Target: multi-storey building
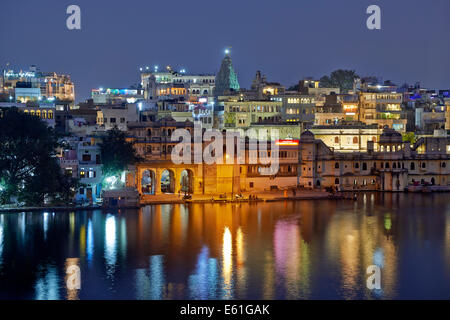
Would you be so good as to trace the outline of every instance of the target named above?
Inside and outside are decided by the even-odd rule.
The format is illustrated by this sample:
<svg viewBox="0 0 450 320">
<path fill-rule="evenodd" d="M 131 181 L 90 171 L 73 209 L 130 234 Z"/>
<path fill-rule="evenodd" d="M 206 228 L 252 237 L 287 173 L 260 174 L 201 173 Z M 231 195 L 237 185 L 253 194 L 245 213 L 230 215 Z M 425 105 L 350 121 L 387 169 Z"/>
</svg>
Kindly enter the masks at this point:
<svg viewBox="0 0 450 320">
<path fill-rule="evenodd" d="M 224 113 L 223 129 L 232 128 L 248 128 L 254 123 L 262 123 L 266 121 L 276 122 L 282 120 L 282 102 L 278 101 L 262 100 L 264 101 L 241 101 L 235 98 L 235 101 L 224 101 Z"/>
<path fill-rule="evenodd" d="M 101 161 L 100 148 L 96 143 L 94 138 L 88 137 L 84 138 L 74 137 L 70 137 L 66 139 L 67 149 L 62 151 L 62 153 L 59 159 L 61 168 L 65 173 L 75 178 L 78 178 L 81 186 L 77 191 L 75 198 L 76 202 L 86 202 L 95 203 L 101 200 L 102 182 L 103 178 Z"/>
<path fill-rule="evenodd" d="M 115 104 L 127 102 L 128 103 L 135 103 L 136 101 L 144 98 L 143 89 L 128 88 L 122 89 L 108 88 L 104 89 L 103 87 L 98 89 L 92 89 L 91 93 L 94 104 Z"/>
<path fill-rule="evenodd" d="M 313 123 L 314 121 L 316 109 L 316 96 L 312 95 L 297 94 L 293 94 L 289 92 L 283 95 L 279 95 L 277 98 L 281 99 L 282 105 L 282 117 L 284 121 L 297 123 L 304 129 L 308 125 Z"/>
<path fill-rule="evenodd" d="M 351 122 L 341 121 L 335 124 L 310 126 L 309 130 L 314 134 L 316 139 L 320 139 L 330 148 L 335 151 L 342 152 L 363 152 L 367 151 L 367 142 L 372 141 L 374 145 L 374 150 L 378 150 L 378 144 L 382 129 L 379 129 L 376 124 L 369 125 L 359 122 Z"/>
<path fill-rule="evenodd" d="M 52 72 L 40 72 L 35 66 L 31 66 L 28 71 L 15 71 L 11 69 L 3 71 L 3 75 L 0 78 L 0 93 L 8 94 L 12 97 L 16 96 L 15 100 L 21 102 L 34 101 L 67 101 L 71 103 L 75 102 L 75 91 L 73 83 L 68 75 L 63 75 Z"/>
<path fill-rule="evenodd" d="M 141 85 L 144 90 L 144 95 L 145 99 L 153 100 L 160 99 L 170 99 L 182 97 L 189 101 L 198 101 L 202 98 L 206 98 L 209 102 L 213 101 L 212 96 L 213 98 L 215 83 L 215 75 L 191 74 L 186 74 L 183 69 L 179 72 L 174 71 L 168 66 L 166 71 L 160 71 L 156 68 L 153 70 L 147 67 L 145 68 L 141 68 Z"/>
<path fill-rule="evenodd" d="M 402 93 L 374 92 L 360 92 L 360 121 L 370 124 L 376 123 L 380 128 L 387 126 L 401 132 L 405 132 L 407 121 L 402 106 Z"/>
<path fill-rule="evenodd" d="M 97 125 L 98 125 L 105 130 L 109 130 L 116 127 L 120 130 L 125 131 L 127 130 L 127 124 L 131 122 L 135 122 L 139 120 L 139 115 L 138 104 L 134 103 L 123 103 L 125 104 L 111 105 L 107 105 L 99 106 L 99 110 L 97 112 Z"/>
<path fill-rule="evenodd" d="M 349 153 L 332 151 L 322 140 L 316 139 L 312 132 L 306 130 L 302 135 L 300 141 L 300 185 L 309 188 L 328 187 L 343 191 L 363 191 L 367 190 L 390 191 L 404 191 L 408 189 L 413 191 L 418 188 L 427 188 L 439 190 L 450 190 L 450 139 L 446 137 L 436 137 L 420 138 L 412 147 L 409 143 L 403 143 L 401 134 L 394 130 L 386 128 L 382 134 L 379 141 L 380 149 L 376 152 L 371 141 L 367 142 L 367 152 L 355 152 Z"/>
</svg>

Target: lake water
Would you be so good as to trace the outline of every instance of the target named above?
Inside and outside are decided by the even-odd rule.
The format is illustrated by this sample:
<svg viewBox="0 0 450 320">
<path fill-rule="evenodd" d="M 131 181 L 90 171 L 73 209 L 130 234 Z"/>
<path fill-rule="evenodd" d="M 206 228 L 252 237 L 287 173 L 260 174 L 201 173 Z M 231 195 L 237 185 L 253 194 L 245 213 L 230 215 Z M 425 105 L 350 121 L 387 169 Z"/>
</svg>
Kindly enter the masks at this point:
<svg viewBox="0 0 450 320">
<path fill-rule="evenodd" d="M 368 193 L 360 195 L 357 201 L 340 200 L 292 201 L 270 203 L 163 205 L 148 206 L 139 210 L 123 210 L 119 212 L 106 212 L 98 211 L 19 213 L 0 214 L 0 298 L 17 299 L 363 299 L 450 298 L 450 194 L 394 194 Z M 381 289 L 368 290 L 367 285 L 367 267 L 377 265 L 380 271 Z M 79 270 L 81 289 L 69 281 L 72 270 Z"/>
</svg>

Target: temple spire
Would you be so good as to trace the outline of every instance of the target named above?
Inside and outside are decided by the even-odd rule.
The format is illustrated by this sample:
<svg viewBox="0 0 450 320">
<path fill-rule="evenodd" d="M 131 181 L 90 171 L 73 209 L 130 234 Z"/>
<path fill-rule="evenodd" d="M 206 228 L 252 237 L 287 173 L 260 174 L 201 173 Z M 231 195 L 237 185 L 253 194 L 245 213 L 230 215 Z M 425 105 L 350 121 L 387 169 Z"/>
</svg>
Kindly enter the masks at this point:
<svg viewBox="0 0 450 320">
<path fill-rule="evenodd" d="M 240 88 L 238 81 L 237 76 L 233 67 L 230 52 L 231 52 L 230 48 L 226 48 L 224 52 L 225 56 L 222 61 L 220 69 L 216 77 L 215 84 L 215 96 L 217 97 L 223 95 L 227 91 L 233 90 L 234 91 L 238 91 Z"/>
</svg>

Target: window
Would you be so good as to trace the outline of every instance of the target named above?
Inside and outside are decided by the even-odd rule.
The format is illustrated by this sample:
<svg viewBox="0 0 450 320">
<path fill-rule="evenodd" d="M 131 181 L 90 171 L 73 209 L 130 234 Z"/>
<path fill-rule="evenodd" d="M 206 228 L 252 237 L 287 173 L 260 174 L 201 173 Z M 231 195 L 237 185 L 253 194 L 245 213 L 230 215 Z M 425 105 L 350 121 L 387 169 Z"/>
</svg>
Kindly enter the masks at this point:
<svg viewBox="0 0 450 320">
<path fill-rule="evenodd" d="M 249 185 L 250 188 L 253 188 L 254 187 L 254 183 L 252 182 L 250 182 Z"/>
<path fill-rule="evenodd" d="M 353 140 L 353 144 L 358 144 L 358 137 L 354 137 Z"/>
<path fill-rule="evenodd" d="M 335 143 L 338 144 L 339 142 L 339 137 L 335 137 Z"/>
<path fill-rule="evenodd" d="M 442 168 L 446 168 L 446 163 L 444 162 L 442 162 L 441 166 Z"/>
<path fill-rule="evenodd" d="M 385 163 L 385 167 L 386 169 L 390 168 L 390 166 L 388 162 Z"/>
<path fill-rule="evenodd" d="M 410 164 L 410 170 L 415 170 L 415 164 L 416 163 L 412 162 Z"/>
<path fill-rule="evenodd" d="M 355 164 L 355 168 L 358 169 L 359 169 L 359 164 L 357 161 Z"/>
<path fill-rule="evenodd" d="M 83 154 L 82 157 L 82 161 L 91 161 L 91 155 L 89 154 Z"/>
<path fill-rule="evenodd" d="M 339 164 L 337 161 L 335 164 L 335 169 L 339 169 Z"/>
<path fill-rule="evenodd" d="M 340 182 L 338 177 L 337 179 L 336 177 L 335 181 L 335 185 L 339 185 Z"/>
<path fill-rule="evenodd" d="M 80 178 L 85 178 L 86 174 L 86 172 L 84 171 L 80 171 Z"/>
<path fill-rule="evenodd" d="M 426 168 L 426 164 L 424 161 L 421 165 L 422 168 Z"/>
<path fill-rule="evenodd" d="M 367 163 L 363 162 L 362 166 L 362 170 L 367 170 Z"/>
<path fill-rule="evenodd" d="M 116 118 L 110 118 L 110 123 L 116 123 Z"/>
<path fill-rule="evenodd" d="M 125 118 L 120 118 L 120 122 L 123 123 L 125 123 Z"/>
</svg>

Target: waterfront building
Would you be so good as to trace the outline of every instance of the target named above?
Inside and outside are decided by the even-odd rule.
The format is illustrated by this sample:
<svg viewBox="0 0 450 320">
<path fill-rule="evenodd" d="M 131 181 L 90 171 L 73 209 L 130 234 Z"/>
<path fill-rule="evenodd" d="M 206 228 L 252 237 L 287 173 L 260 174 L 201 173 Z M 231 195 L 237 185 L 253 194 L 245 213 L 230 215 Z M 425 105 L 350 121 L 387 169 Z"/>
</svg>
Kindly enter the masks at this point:
<svg viewBox="0 0 450 320">
<path fill-rule="evenodd" d="M 330 148 L 335 151 L 342 152 L 367 152 L 367 144 L 369 141 L 373 142 L 374 150 L 377 151 L 379 146 L 378 142 L 382 131 L 376 124 L 368 125 L 360 122 L 350 121 L 339 121 L 336 123 L 325 125 L 314 125 L 309 127 L 309 130 L 314 134 L 316 139 L 320 139 Z"/>
<path fill-rule="evenodd" d="M 241 192 L 260 192 L 274 190 L 280 190 L 297 187 L 298 181 L 297 169 L 298 163 L 298 140 L 278 141 L 279 149 L 279 169 L 277 173 L 269 176 L 262 174 L 262 168 L 269 167 L 264 162 L 272 157 L 269 142 L 266 151 L 257 151 L 257 163 L 249 162 L 249 153 L 250 147 L 247 141 L 245 145 L 245 162 L 240 165 L 235 157 L 233 163 L 228 163 L 227 159 L 232 156 L 224 151 L 222 164 L 208 164 L 204 162 L 198 163 L 176 164 L 172 162 L 170 156 L 158 155 L 154 159 L 149 158 L 135 165 L 136 169 L 134 175 L 135 185 L 141 196 L 141 201 L 151 200 L 153 195 L 168 194 L 191 193 L 199 195 L 208 195 L 220 200 L 220 195 L 230 197 Z M 203 150 L 208 144 L 203 144 Z M 194 147 L 190 148 L 194 153 Z"/>
<path fill-rule="evenodd" d="M 146 122 L 132 122 L 128 123 L 128 135 L 127 140 L 133 143 L 137 154 L 142 158 L 146 160 L 170 160 L 172 150 L 178 142 L 170 140 L 172 133 L 177 129 L 183 129 L 188 130 L 193 135 L 194 123 L 190 121 L 178 122 L 169 116 L 156 121 Z"/>
<path fill-rule="evenodd" d="M 76 194 L 75 199 L 78 202 L 85 202 L 96 203 L 101 200 L 102 182 L 103 178 L 101 161 L 100 148 L 97 144 L 94 137 L 83 137 L 71 136 L 65 138 L 67 149 L 61 151 L 61 153 L 59 158 L 61 170 L 68 175 L 79 179 L 81 185 Z"/>
<path fill-rule="evenodd" d="M 433 190 L 450 190 L 450 139 L 445 136 L 420 138 L 414 145 L 402 142 L 402 135 L 393 129 L 385 128 L 379 139 L 379 151 L 374 151 L 374 144 L 371 140 L 367 142 L 367 152 L 336 152 L 329 147 L 321 140 L 317 139 L 311 131 L 305 131 L 300 137 L 300 186 L 307 188 L 321 188 L 326 187 L 344 191 L 364 191 L 368 190 L 400 192 L 406 189 L 413 190 L 426 186 Z"/>
</svg>

